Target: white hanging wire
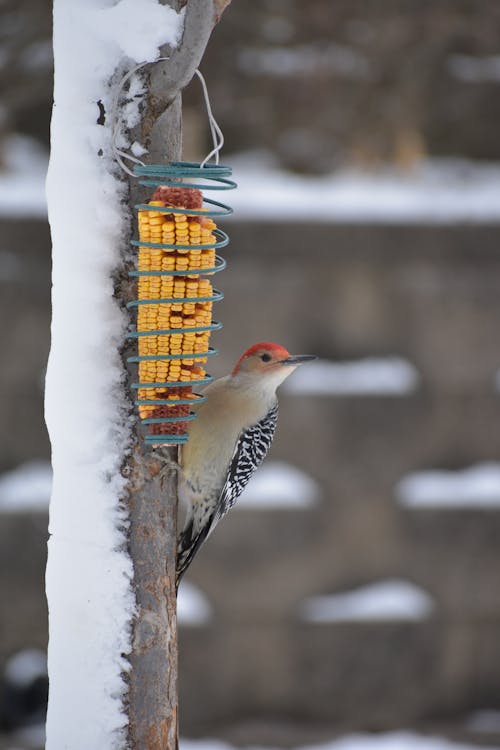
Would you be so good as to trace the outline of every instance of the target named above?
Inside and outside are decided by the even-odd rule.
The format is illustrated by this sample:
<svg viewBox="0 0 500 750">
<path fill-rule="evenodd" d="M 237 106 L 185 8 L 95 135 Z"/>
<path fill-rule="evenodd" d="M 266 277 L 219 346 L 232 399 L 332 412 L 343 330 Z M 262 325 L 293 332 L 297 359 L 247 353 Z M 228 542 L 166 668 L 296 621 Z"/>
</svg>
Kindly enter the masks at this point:
<svg viewBox="0 0 500 750">
<path fill-rule="evenodd" d="M 169 60 L 169 57 L 161 57 L 152 62 L 147 61 L 137 65 L 125 74 L 117 87 L 113 101 L 112 118 L 113 125 L 112 138 L 112 150 L 115 158 L 122 170 L 132 177 L 137 177 L 131 169 L 126 165 L 124 160 L 128 160 L 145 167 L 145 163 L 140 159 L 119 148 L 117 142 L 120 135 L 121 123 L 119 116 L 119 110 L 120 98 L 124 87 L 128 80 L 139 70 L 147 65 Z M 195 72 L 201 82 L 209 124 L 213 144 L 213 148 L 207 155 L 201 164 L 203 169 L 211 159 L 215 156 L 215 163 L 219 165 L 219 155 L 224 143 L 224 135 L 213 114 L 209 97 L 207 83 L 198 68 Z"/>
<path fill-rule="evenodd" d="M 198 68 L 195 72 L 201 83 L 203 91 L 208 118 L 214 147 L 205 158 L 201 164 L 201 167 L 205 167 L 211 158 L 215 156 L 215 163 L 219 165 L 219 155 L 224 143 L 224 135 L 214 116 L 212 111 L 206 81 Z"/>
</svg>

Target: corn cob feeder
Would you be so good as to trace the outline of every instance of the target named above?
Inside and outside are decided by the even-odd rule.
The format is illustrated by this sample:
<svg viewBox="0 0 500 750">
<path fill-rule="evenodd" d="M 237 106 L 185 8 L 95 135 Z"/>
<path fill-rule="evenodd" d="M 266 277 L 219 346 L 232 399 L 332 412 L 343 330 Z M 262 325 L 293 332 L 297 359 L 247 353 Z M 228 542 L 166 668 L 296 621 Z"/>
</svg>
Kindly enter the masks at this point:
<svg viewBox="0 0 500 750">
<path fill-rule="evenodd" d="M 225 269 L 226 261 L 215 252 L 229 243 L 227 233 L 217 228 L 214 218 L 231 214 L 233 209 L 223 203 L 203 197 L 201 190 L 228 190 L 237 186 L 230 178 L 232 171 L 230 167 L 216 164 L 202 165 L 190 162 L 175 162 L 168 166 L 135 166 L 134 172 L 142 185 L 155 189 L 149 203 L 134 206 L 138 212 L 138 240 L 131 241 L 138 249 L 137 269 L 128 274 L 138 278 L 138 296 L 126 306 L 137 309 L 137 328 L 127 336 L 138 341 L 138 355 L 128 358 L 129 362 L 138 363 L 139 380 L 131 386 L 137 393 L 136 403 L 142 423 L 146 428 L 145 442 L 150 445 L 178 445 L 188 441 L 188 422 L 196 417 L 189 407 L 207 398 L 192 391 L 193 387 L 208 384 L 212 379 L 205 371 L 206 360 L 218 352 L 209 346 L 210 333 L 221 328 L 222 324 L 212 320 L 212 305 L 224 297 L 207 277 Z M 201 184 L 191 182 L 196 178 L 204 180 Z"/>
</svg>

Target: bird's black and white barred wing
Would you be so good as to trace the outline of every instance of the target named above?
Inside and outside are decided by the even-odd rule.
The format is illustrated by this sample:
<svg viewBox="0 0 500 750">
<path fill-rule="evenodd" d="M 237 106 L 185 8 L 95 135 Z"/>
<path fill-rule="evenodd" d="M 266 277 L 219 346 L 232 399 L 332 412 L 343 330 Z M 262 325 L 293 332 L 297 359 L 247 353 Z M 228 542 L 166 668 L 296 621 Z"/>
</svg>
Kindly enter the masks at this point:
<svg viewBox="0 0 500 750">
<path fill-rule="evenodd" d="M 233 506 L 254 472 L 262 462 L 266 455 L 272 442 L 276 426 L 278 414 L 278 403 L 276 402 L 263 419 L 241 434 L 236 445 L 225 482 L 220 493 L 218 501 L 213 513 L 202 527 L 195 534 L 193 521 L 181 532 L 178 546 L 177 567 L 177 585 L 199 549 L 216 525 Z"/>
<path fill-rule="evenodd" d="M 241 434 L 235 448 L 225 483 L 222 489 L 217 507 L 211 525 L 211 531 L 216 525 L 233 506 L 246 486 L 252 475 L 264 459 L 268 452 L 274 436 L 278 415 L 278 402 L 276 402 L 264 418 Z"/>
</svg>

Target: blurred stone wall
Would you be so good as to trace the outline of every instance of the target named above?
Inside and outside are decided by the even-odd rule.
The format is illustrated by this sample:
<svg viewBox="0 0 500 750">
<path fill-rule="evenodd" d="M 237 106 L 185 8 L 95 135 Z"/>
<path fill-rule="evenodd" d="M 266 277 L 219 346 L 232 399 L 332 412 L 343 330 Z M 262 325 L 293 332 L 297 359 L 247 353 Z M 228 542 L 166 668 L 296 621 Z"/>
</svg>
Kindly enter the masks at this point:
<svg viewBox="0 0 500 750">
<path fill-rule="evenodd" d="M 452 227 L 246 224 L 232 222 L 228 269 L 219 281 L 227 296 L 216 313 L 227 325 L 214 341 L 222 353 L 213 363 L 214 374 L 221 375 L 248 344 L 262 338 L 281 341 L 294 351 L 313 352 L 330 359 L 397 354 L 409 358 L 422 376 L 417 392 L 403 397 L 306 397 L 283 394 L 279 428 L 272 455 L 302 468 L 319 482 L 323 494 L 319 506 L 299 511 L 234 511 L 201 552 L 188 577 L 206 593 L 213 610 L 211 624 L 181 629 L 181 724 L 184 734 L 221 733 L 233 725 L 268 724 L 253 735 L 255 741 L 270 742 L 270 722 L 317 727 L 378 729 L 436 720 L 455 721 L 474 708 L 499 707 L 499 511 L 410 511 L 395 504 L 394 486 L 406 472 L 431 467 L 456 469 L 497 458 L 500 435 L 499 398 L 493 386 L 498 362 L 500 283 L 499 228 L 484 226 Z M 257 148 L 268 150 L 287 168 L 321 173 L 347 163 L 371 167 L 389 162 L 407 168 L 425 155 L 499 159 L 500 4 L 494 0 L 382 0 L 374 4 L 353 0 L 257 0 L 246 4 L 235 0 L 215 32 L 203 63 L 215 112 L 225 131 L 228 153 Z M 0 340 L 3 362 L 0 372 L 0 471 L 29 459 L 50 457 L 42 410 L 43 379 L 49 343 L 49 233 L 44 221 L 0 221 Z M 21 131 L 47 144 L 51 104 L 50 3 L 6 0 L 0 7 L 0 135 Z M 7 656 L 22 648 L 44 646 L 47 636 L 43 583 L 46 535 L 45 515 L 0 515 L 0 672 Z M 412 580 L 436 598 L 436 612 L 427 622 L 306 626 L 297 619 L 297 606 L 306 595 L 331 593 L 393 576 Z M 185 94 L 187 157 L 202 153 L 206 136 L 200 89 L 195 82 Z"/>
<path fill-rule="evenodd" d="M 291 351 L 315 351 L 327 359 L 401 354 L 416 366 L 422 379 L 417 392 L 404 396 L 306 396 L 282 394 L 280 424 L 272 455 L 301 468 L 317 480 L 324 491 L 320 506 L 307 510 L 234 512 L 201 552 L 188 577 L 206 592 L 216 611 L 213 626 L 181 634 L 182 715 L 187 726 L 203 733 L 228 722 L 272 715 L 299 722 L 334 723 L 341 727 L 387 728 L 436 718 L 462 715 L 474 707 L 498 705 L 500 679 L 497 671 L 500 606 L 497 583 L 500 511 L 413 511 L 396 505 L 395 485 L 408 472 L 431 467 L 454 469 L 497 458 L 500 438 L 500 402 L 494 384 L 498 361 L 496 321 L 500 312 L 500 260 L 497 227 L 385 227 L 240 224 L 231 227 L 232 244 L 223 286 L 229 294 L 221 306 L 220 318 L 232 322 L 217 337 L 223 353 L 216 366 L 222 373 L 233 357 L 251 341 L 267 338 L 285 342 Z M 436 611 L 428 622 L 304 625 L 296 617 L 303 597 L 340 591 L 389 577 L 411 580 L 435 597 Z"/>
<path fill-rule="evenodd" d="M 0 371 L 0 471 L 6 471 L 23 461 L 49 455 L 49 446 L 43 416 L 42 406 L 46 364 L 49 350 L 51 272 L 50 257 L 50 240 L 48 223 L 40 221 L 19 220 L 15 221 L 0 221 L 0 273 L 1 307 L 3 324 L 0 328 L 0 343 L 3 356 Z"/>
<path fill-rule="evenodd" d="M 500 117 L 500 6 L 493 0 L 441 0 L 437 3 L 423 3 L 418 0 L 385 0 L 371 4 L 358 0 L 317 0 L 305 4 L 296 0 L 262 0 L 249 4 L 233 3 L 215 34 L 203 63 L 213 94 L 215 109 L 224 125 L 229 150 L 267 148 L 289 167 L 306 171 L 329 171 L 337 165 L 352 162 L 371 167 L 389 161 L 408 166 L 425 154 L 499 159 L 500 151 L 497 128 Z"/>
<path fill-rule="evenodd" d="M 500 6 L 496 0 L 443 0 L 434 3 L 417 0 L 380 0 L 374 4 L 358 0 L 313 0 L 255 0 L 250 3 L 233 2 L 214 34 L 202 64 L 218 119 L 223 122 L 228 152 L 259 148 L 269 149 L 286 167 L 319 173 L 347 163 L 375 166 L 390 161 L 405 167 L 427 154 L 499 160 L 500 82 Z M 51 5 L 33 0 L 7 0 L 0 6 L 0 84 L 3 92 L 0 131 L 22 131 L 48 142 L 52 69 L 50 51 Z M 185 95 L 188 142 L 195 132 L 193 149 L 200 148 L 200 131 L 206 130 L 199 85 L 194 82 Z"/>
<path fill-rule="evenodd" d="M 53 73 L 52 35 L 52 3 L 35 0 L 3 0 L 0 4 L 0 88 L 2 95 L 0 110 L 0 146 L 2 136 L 10 132 L 21 132 L 32 136 L 48 145 L 50 113 L 52 105 Z"/>
</svg>

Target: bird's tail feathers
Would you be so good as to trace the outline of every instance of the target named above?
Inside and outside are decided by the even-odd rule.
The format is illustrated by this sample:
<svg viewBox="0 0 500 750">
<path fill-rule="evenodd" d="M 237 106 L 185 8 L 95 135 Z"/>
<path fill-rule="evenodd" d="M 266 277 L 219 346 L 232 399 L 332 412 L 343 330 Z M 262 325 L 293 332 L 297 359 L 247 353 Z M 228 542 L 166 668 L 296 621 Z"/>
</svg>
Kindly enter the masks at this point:
<svg viewBox="0 0 500 750">
<path fill-rule="evenodd" d="M 197 552 L 205 540 L 211 527 L 211 518 L 201 530 L 193 535 L 193 522 L 191 521 L 187 527 L 181 532 L 178 544 L 177 552 L 176 588 L 178 588 L 181 578 L 191 563 Z"/>
</svg>

